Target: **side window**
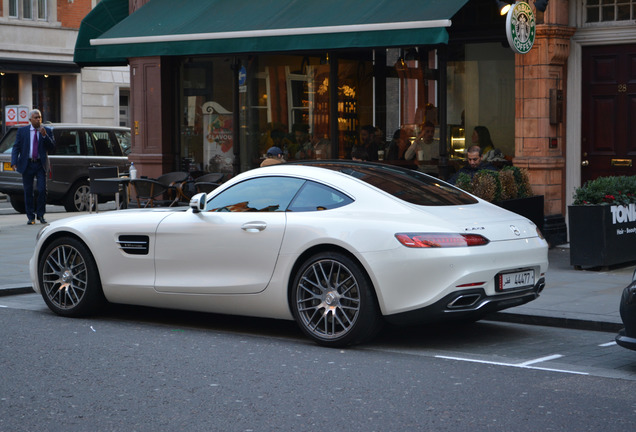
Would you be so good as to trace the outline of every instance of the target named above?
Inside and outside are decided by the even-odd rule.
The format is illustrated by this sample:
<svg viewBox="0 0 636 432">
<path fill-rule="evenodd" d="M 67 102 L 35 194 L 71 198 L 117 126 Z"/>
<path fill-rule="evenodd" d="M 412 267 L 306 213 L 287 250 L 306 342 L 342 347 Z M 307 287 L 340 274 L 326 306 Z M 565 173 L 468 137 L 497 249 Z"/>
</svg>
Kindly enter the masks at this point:
<svg viewBox="0 0 636 432">
<path fill-rule="evenodd" d="M 114 148 L 110 135 L 108 131 L 96 131 L 91 134 L 95 153 L 98 156 L 113 156 L 117 155 Z"/>
<path fill-rule="evenodd" d="M 130 132 L 126 131 L 115 131 L 114 133 L 119 143 L 119 147 L 122 155 L 126 156 L 130 153 L 131 149 L 131 136 Z"/>
<path fill-rule="evenodd" d="M 55 137 L 55 142 L 56 146 L 55 150 L 55 154 L 60 155 L 80 155 L 80 138 L 78 132 L 69 130 L 59 131 L 59 136 L 56 132 Z"/>
<path fill-rule="evenodd" d="M 97 155 L 94 139 L 91 133 L 87 131 L 87 132 L 84 133 L 85 139 L 86 151 L 86 155 L 90 156 L 94 156 Z"/>
<path fill-rule="evenodd" d="M 289 207 L 289 211 L 301 212 L 327 210 L 337 208 L 353 202 L 351 198 L 334 189 L 324 185 L 310 181 L 307 181 L 295 198 Z"/>
<path fill-rule="evenodd" d="M 305 181 L 301 179 L 285 177 L 262 177 L 244 181 L 222 192 L 206 203 L 206 211 L 247 212 L 262 212 L 285 211 L 292 200 Z"/>
</svg>

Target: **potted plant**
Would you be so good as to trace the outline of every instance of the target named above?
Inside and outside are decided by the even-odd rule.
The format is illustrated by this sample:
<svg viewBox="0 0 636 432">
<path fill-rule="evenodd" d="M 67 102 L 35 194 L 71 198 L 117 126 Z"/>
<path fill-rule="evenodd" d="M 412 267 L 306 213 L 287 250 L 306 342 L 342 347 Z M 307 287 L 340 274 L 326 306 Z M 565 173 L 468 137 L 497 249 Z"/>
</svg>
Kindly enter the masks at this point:
<svg viewBox="0 0 636 432">
<path fill-rule="evenodd" d="M 500 171 L 488 170 L 480 170 L 472 176 L 465 173 L 460 173 L 456 182 L 456 186 L 483 199 L 508 210 L 528 218 L 541 229 L 543 228 L 544 212 L 544 203 L 542 195 L 534 195 L 529 180 L 527 170 L 512 166 L 505 166 Z"/>
<path fill-rule="evenodd" d="M 636 260 L 636 249 L 634 245 L 636 238 L 636 176 L 614 176 L 612 177 L 600 177 L 594 180 L 586 182 L 583 186 L 575 190 L 573 205 L 568 206 L 568 219 L 570 239 L 570 264 L 578 268 L 605 267 L 625 263 Z"/>
</svg>

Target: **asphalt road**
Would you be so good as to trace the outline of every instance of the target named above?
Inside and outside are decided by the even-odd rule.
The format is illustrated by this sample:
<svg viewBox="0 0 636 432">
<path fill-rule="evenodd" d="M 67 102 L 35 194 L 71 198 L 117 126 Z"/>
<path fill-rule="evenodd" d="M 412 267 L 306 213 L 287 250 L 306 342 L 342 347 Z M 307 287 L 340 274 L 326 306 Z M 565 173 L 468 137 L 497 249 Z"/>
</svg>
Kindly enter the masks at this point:
<svg viewBox="0 0 636 432">
<path fill-rule="evenodd" d="M 0 358 L 3 374 L 0 384 L 0 431 L 146 431 L 169 430 L 217 431 L 321 431 L 328 430 L 371 431 L 424 430 L 449 431 L 632 431 L 636 420 L 636 354 L 612 344 L 614 334 L 489 322 L 460 327 L 437 326 L 387 329 L 372 343 L 349 349 L 323 349 L 304 338 L 293 322 L 245 318 L 134 307 L 113 306 L 101 316 L 85 319 L 60 318 L 50 312 L 36 293 L 0 298 Z"/>
</svg>

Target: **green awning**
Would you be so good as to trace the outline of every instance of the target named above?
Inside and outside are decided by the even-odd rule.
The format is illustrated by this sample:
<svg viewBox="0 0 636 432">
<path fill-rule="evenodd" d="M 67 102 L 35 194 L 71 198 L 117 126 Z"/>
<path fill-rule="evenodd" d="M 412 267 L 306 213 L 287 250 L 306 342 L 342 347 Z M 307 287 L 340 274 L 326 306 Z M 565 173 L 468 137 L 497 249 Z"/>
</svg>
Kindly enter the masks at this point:
<svg viewBox="0 0 636 432">
<path fill-rule="evenodd" d="M 448 43 L 448 34 L 445 28 L 451 25 L 450 18 L 469 0 L 212 0 L 152 0 L 92 41 L 91 46 L 97 48 L 97 60 L 119 58 L 227 53 L 246 53 L 319 50 L 350 48 L 428 45 Z"/>
<path fill-rule="evenodd" d="M 129 0 L 101 0 L 86 16 L 81 23 L 75 47 L 74 56 L 74 62 L 82 66 L 126 65 L 127 65 L 127 57 L 118 57 L 99 59 L 97 57 L 97 48 L 90 45 L 90 40 L 98 37 L 128 16 L 129 8 Z"/>
</svg>

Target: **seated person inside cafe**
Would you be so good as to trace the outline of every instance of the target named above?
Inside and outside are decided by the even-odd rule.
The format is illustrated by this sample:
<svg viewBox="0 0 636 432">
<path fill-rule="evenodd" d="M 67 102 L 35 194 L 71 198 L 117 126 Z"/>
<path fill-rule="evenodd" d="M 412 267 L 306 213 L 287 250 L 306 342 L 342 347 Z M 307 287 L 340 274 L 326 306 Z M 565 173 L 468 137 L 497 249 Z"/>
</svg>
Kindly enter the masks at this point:
<svg viewBox="0 0 636 432">
<path fill-rule="evenodd" d="M 466 165 L 459 170 L 450 178 L 448 182 L 452 184 L 456 183 L 457 179 L 461 173 L 466 173 L 472 178 L 478 171 L 483 170 L 490 170 L 497 171 L 496 167 L 488 162 L 482 160 L 482 152 L 481 148 L 477 145 L 473 145 L 467 149 L 467 161 Z"/>
<path fill-rule="evenodd" d="M 415 157 L 416 162 L 419 171 L 432 175 L 438 175 L 438 169 L 437 162 L 439 158 L 439 146 L 434 142 L 435 127 L 433 123 L 427 121 L 422 125 L 420 133 L 406 151 L 404 155 L 406 160 L 410 160 Z"/>
<path fill-rule="evenodd" d="M 386 159 L 391 161 L 400 160 L 405 160 L 405 153 L 409 146 L 408 138 L 406 130 L 400 128 L 394 132 L 392 140 L 387 147 L 385 157 Z"/>
<path fill-rule="evenodd" d="M 273 146 L 268 149 L 266 154 L 266 158 L 262 162 L 260 166 L 263 167 L 278 164 L 285 162 L 283 158 L 283 152 L 279 147 Z"/>
<path fill-rule="evenodd" d="M 473 131 L 472 138 L 472 144 L 480 146 L 482 153 L 482 160 L 490 162 L 507 162 L 501 150 L 495 148 L 488 128 L 484 126 L 476 126 Z"/>
</svg>

